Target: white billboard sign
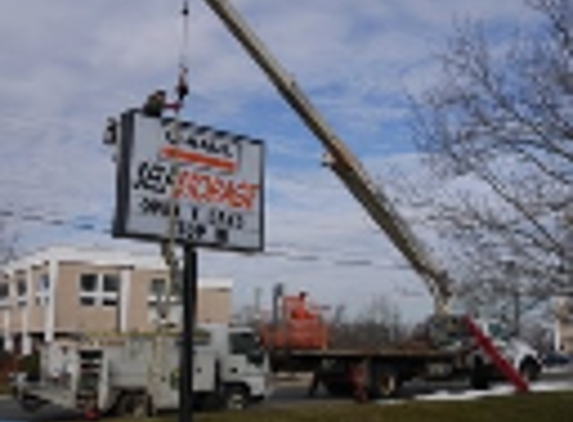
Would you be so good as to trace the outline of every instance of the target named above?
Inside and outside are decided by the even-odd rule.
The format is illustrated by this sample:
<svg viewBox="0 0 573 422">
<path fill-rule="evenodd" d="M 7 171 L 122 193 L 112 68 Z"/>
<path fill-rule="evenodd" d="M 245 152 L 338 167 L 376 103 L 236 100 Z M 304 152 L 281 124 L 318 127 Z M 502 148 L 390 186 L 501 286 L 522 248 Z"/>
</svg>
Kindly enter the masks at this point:
<svg viewBox="0 0 573 422">
<path fill-rule="evenodd" d="M 224 249 L 254 251 L 263 249 L 263 165 L 264 151 L 263 142 L 187 122 L 147 117 L 136 111 L 130 111 L 122 115 L 120 127 L 121 140 L 118 161 L 117 198 L 114 228 L 114 236 L 158 240 L 168 239 L 170 235 L 170 215 L 174 216 L 174 234 L 177 242 Z"/>
</svg>

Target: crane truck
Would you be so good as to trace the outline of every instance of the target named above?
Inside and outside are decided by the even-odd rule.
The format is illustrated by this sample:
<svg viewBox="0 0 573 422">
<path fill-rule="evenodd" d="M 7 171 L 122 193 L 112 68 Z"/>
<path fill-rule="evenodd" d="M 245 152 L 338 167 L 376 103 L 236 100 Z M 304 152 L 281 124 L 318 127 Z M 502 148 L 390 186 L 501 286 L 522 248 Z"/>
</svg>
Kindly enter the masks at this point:
<svg viewBox="0 0 573 422">
<path fill-rule="evenodd" d="M 326 151 L 325 162 L 378 226 L 387 236 L 425 283 L 434 301 L 435 313 L 429 320 L 429 332 L 442 347 L 434 351 L 400 350 L 390 351 L 332 350 L 320 335 L 322 328 L 315 324 L 319 317 L 308 312 L 302 324 L 299 318 L 289 316 L 281 325 L 266 330 L 265 338 L 276 368 L 292 365 L 322 373 L 322 379 L 330 391 L 337 392 L 343 387 L 335 382 L 338 374 L 351 373 L 359 361 L 365 365 L 370 390 L 379 395 L 392 395 L 403 381 L 424 373 L 432 372 L 430 368 L 446 368 L 446 372 L 454 373 L 461 369 L 471 374 L 470 378 L 475 387 L 487 386 L 492 367 L 498 369 L 522 391 L 527 390 L 527 383 L 521 374 L 534 379 L 541 367 L 535 351 L 519 340 L 495 336 L 496 325 L 486 321 L 473 320 L 467 316 L 450 314 L 450 303 L 453 297 L 452 282 L 448 274 L 438 263 L 411 230 L 380 186 L 373 181 L 364 167 L 327 123 L 293 78 L 287 73 L 228 0 L 204 0 L 263 71 L 274 86 L 303 122 L 322 144 Z M 314 336 L 324 341 L 307 341 Z M 304 334 L 310 325 L 313 334 Z"/>
</svg>

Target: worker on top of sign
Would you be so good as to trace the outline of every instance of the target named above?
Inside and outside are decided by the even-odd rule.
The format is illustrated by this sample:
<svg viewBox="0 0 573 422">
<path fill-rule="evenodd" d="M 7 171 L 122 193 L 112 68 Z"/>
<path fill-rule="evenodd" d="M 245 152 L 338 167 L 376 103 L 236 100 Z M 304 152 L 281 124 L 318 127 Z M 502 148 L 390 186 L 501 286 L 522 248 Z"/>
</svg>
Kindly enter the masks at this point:
<svg viewBox="0 0 573 422">
<path fill-rule="evenodd" d="M 189 86 L 187 80 L 188 69 L 185 65 L 181 65 L 179 71 L 175 92 L 177 99 L 175 102 L 169 103 L 167 100 L 167 92 L 161 88 L 148 96 L 144 105 L 143 106 L 142 111 L 144 115 L 150 117 L 161 118 L 164 111 L 167 110 L 172 110 L 177 114 L 183 107 L 185 99 L 189 93 Z"/>
<path fill-rule="evenodd" d="M 177 101 L 170 103 L 167 100 L 167 94 L 165 90 L 159 89 L 148 96 L 143 106 L 142 111 L 145 116 L 150 117 L 160 118 L 165 110 L 172 110 L 177 113 L 182 107 L 183 103 L 182 99 L 178 99 Z"/>
</svg>

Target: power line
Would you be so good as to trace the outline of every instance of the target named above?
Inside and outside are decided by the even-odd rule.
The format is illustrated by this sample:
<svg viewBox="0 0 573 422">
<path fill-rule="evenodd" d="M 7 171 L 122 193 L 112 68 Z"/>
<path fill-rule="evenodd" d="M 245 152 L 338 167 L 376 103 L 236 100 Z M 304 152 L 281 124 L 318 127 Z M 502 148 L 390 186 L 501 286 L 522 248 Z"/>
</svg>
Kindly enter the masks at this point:
<svg viewBox="0 0 573 422">
<path fill-rule="evenodd" d="M 335 266 L 348 267 L 374 267 L 398 270 L 408 270 L 411 268 L 404 264 L 396 264 L 379 262 L 374 259 L 361 257 L 356 255 L 342 258 L 332 257 L 310 252 L 291 242 L 283 244 L 279 242 L 275 243 L 275 247 L 271 241 L 271 248 L 260 253 L 247 255 L 248 257 L 279 258 L 294 262 L 317 263 L 328 263 Z M 68 219 L 45 216 L 45 214 L 26 212 L 25 213 L 6 209 L 0 209 L 0 218 L 14 218 L 22 221 L 41 224 L 50 226 L 68 228 L 76 230 L 87 231 L 102 234 L 111 235 L 111 229 L 105 229 L 92 222 L 80 222 Z M 287 245 L 291 250 L 279 249 Z"/>
<path fill-rule="evenodd" d="M 46 225 L 49 225 L 61 227 L 68 227 L 73 229 L 98 232 L 102 234 L 111 234 L 111 230 L 106 230 L 99 227 L 93 223 L 84 222 L 80 222 L 58 218 L 50 217 L 42 214 L 32 213 L 23 213 L 12 210 L 0 209 L 0 218 L 15 218 L 21 221 L 39 223 Z"/>
</svg>

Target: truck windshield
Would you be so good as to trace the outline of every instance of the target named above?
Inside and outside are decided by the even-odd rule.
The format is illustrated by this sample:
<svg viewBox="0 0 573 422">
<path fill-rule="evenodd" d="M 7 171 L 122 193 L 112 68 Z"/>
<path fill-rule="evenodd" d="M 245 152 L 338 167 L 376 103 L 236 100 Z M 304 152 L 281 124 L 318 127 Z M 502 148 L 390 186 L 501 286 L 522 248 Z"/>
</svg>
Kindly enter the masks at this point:
<svg viewBox="0 0 573 422">
<path fill-rule="evenodd" d="M 261 345 L 258 337 L 251 332 L 234 332 L 229 334 L 229 341 L 232 354 L 239 354 L 248 355 L 261 350 Z"/>
<path fill-rule="evenodd" d="M 489 335 L 495 339 L 498 339 L 503 340 L 507 338 L 507 334 L 506 330 L 504 326 L 498 323 L 490 322 L 487 327 L 487 331 L 489 332 Z"/>
</svg>

